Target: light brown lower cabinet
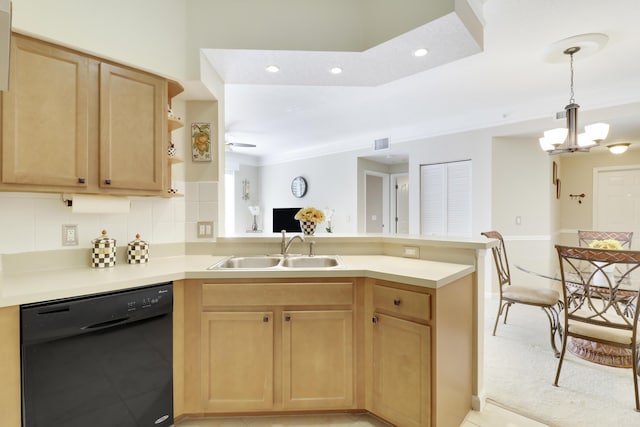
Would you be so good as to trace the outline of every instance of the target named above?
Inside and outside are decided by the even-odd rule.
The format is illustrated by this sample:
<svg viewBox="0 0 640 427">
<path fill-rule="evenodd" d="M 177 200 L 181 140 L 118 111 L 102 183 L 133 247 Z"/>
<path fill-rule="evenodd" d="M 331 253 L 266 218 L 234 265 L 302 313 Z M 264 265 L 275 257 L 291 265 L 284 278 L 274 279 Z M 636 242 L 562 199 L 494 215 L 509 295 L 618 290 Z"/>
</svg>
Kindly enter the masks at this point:
<svg viewBox="0 0 640 427">
<path fill-rule="evenodd" d="M 207 414 L 260 412 L 298 410 L 343 410 L 354 409 L 354 338 L 353 283 L 348 281 L 323 283 L 316 281 L 307 283 L 202 283 L 200 323 L 200 374 L 193 379 L 200 382 L 202 412 Z"/>
<path fill-rule="evenodd" d="M 471 407 L 473 372 L 473 299 L 472 276 L 468 275 L 444 286 L 434 289 L 366 278 L 365 285 L 365 347 L 367 378 L 367 410 L 395 425 L 406 427 L 459 427 Z"/>
<path fill-rule="evenodd" d="M 283 312 L 282 335 L 282 373 L 283 409 L 309 409 L 350 408 L 353 403 L 353 310 L 321 310 L 319 311 L 287 311 Z"/>
<path fill-rule="evenodd" d="M 21 395 L 20 354 L 20 313 L 18 305 L 8 307 L 0 307 L 0 337 L 2 341 L 0 348 L 0 424 L 4 427 L 17 427 L 21 426 Z"/>
<path fill-rule="evenodd" d="M 372 409 L 374 413 L 398 426 L 419 427 L 430 425 L 430 407 L 431 403 L 430 392 L 431 330 L 429 326 L 381 314 L 374 315 L 372 356 L 373 362 L 373 376 Z"/>
<path fill-rule="evenodd" d="M 272 312 L 204 312 L 202 316 L 202 371 L 206 380 L 201 383 L 203 399 L 206 410 L 216 412 L 262 410 L 273 408 L 273 348 L 274 325 Z"/>
<path fill-rule="evenodd" d="M 286 409 L 349 409 L 353 402 L 353 351 L 352 310 L 313 310 L 309 311 L 280 311 L 281 321 L 274 322 L 274 311 L 244 312 L 202 312 L 202 380 L 201 387 L 205 412 L 234 412 L 261 411 L 279 408 Z M 276 400 L 274 395 L 276 389 L 282 391 Z M 279 377 L 275 378 L 275 372 L 280 372 Z"/>
</svg>

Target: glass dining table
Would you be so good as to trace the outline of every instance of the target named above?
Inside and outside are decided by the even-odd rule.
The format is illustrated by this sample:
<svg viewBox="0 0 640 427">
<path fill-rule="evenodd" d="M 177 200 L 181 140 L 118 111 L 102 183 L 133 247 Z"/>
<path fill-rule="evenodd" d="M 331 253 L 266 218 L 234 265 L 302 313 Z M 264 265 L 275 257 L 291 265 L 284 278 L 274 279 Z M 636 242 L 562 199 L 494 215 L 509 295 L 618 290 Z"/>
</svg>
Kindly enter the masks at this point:
<svg viewBox="0 0 640 427">
<path fill-rule="evenodd" d="M 567 350 L 574 355 L 588 361 L 603 365 L 624 368 L 631 368 L 633 363 L 632 350 L 613 346 L 572 336 L 567 343 Z M 586 265 L 585 269 L 581 273 L 582 277 L 576 273 L 566 274 L 567 288 L 576 290 L 568 295 L 569 303 L 579 303 L 578 299 L 581 298 L 582 281 L 586 276 L 594 275 L 590 282 L 593 295 L 602 294 L 603 300 L 610 299 L 606 294 L 611 293 L 607 278 L 601 271 L 594 271 Z M 640 277 L 631 277 L 626 276 L 617 284 L 615 299 L 622 307 L 620 311 L 624 316 L 633 317 L 635 310 L 635 297 L 638 292 L 633 290 L 640 282 Z M 561 275 L 559 271 L 550 274 L 538 272 L 516 265 L 517 269 L 528 274 L 556 282 L 562 283 Z"/>
</svg>

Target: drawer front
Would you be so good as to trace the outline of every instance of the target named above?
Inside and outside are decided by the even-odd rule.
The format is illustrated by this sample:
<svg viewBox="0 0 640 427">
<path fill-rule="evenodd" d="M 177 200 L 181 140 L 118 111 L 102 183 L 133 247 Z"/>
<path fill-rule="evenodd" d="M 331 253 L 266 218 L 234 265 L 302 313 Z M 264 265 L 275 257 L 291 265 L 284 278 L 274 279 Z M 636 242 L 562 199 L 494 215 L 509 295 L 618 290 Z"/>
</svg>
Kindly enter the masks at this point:
<svg viewBox="0 0 640 427">
<path fill-rule="evenodd" d="M 427 321 L 431 321 L 431 295 L 379 285 L 373 285 L 373 300 L 374 308 L 399 315 L 410 317 Z"/>
<path fill-rule="evenodd" d="M 353 301 L 353 286 L 351 282 L 314 282 L 310 283 L 204 283 L 203 288 L 203 306 L 271 306 L 278 305 L 282 306 L 289 305 L 299 306 L 310 305 L 351 305 Z"/>
</svg>

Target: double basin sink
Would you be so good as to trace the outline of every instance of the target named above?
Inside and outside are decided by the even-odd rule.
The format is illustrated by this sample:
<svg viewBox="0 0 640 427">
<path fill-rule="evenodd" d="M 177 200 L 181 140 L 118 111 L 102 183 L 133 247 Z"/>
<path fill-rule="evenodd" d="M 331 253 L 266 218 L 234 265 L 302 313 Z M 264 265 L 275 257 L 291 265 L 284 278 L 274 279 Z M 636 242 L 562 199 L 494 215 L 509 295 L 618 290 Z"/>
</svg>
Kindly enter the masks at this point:
<svg viewBox="0 0 640 427">
<path fill-rule="evenodd" d="M 263 256 L 230 256 L 209 267 L 208 270 L 226 270 L 233 269 L 256 270 L 261 270 L 265 269 L 269 270 L 302 269 L 332 269 L 345 267 L 338 256 L 332 255 L 305 256 L 301 255 L 265 255 Z"/>
</svg>

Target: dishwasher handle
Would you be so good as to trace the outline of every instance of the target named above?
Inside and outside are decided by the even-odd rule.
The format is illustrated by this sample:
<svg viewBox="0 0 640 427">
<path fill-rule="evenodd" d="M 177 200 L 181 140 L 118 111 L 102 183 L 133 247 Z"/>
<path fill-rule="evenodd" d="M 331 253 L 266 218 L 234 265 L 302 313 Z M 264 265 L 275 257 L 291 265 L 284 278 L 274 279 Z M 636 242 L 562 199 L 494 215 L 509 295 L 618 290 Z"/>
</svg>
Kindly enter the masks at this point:
<svg viewBox="0 0 640 427">
<path fill-rule="evenodd" d="M 131 318 L 127 317 L 121 317 L 123 318 L 119 318 L 106 321 L 92 324 L 87 326 L 82 327 L 81 329 L 86 330 L 100 329 L 117 325 L 121 323 L 123 323 L 129 320 Z"/>
</svg>

